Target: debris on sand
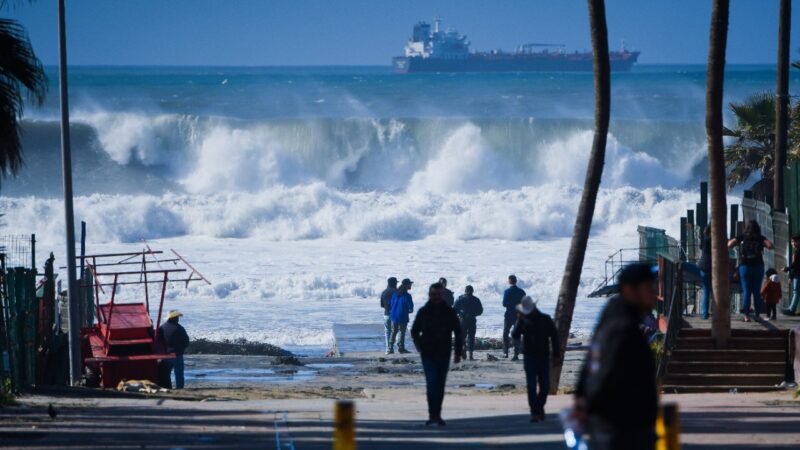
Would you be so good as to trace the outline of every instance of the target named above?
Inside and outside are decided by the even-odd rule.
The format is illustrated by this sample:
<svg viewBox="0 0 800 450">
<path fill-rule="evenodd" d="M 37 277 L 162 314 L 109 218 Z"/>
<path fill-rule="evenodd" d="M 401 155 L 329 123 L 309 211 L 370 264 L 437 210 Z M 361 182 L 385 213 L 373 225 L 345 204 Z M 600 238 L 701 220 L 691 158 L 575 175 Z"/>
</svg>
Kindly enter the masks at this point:
<svg viewBox="0 0 800 450">
<path fill-rule="evenodd" d="M 270 344 L 250 341 L 242 339 L 215 341 L 202 338 L 193 340 L 191 344 L 186 350 L 186 354 L 236 355 L 273 356 L 293 356 L 291 352 Z"/>
</svg>

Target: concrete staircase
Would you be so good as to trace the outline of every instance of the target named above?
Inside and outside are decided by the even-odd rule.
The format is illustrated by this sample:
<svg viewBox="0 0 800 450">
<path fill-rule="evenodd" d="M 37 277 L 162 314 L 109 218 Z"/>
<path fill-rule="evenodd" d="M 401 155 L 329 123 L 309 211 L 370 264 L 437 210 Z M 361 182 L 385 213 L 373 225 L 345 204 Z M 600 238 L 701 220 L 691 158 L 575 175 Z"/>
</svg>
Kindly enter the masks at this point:
<svg viewBox="0 0 800 450">
<path fill-rule="evenodd" d="M 681 328 L 662 383 L 662 390 L 667 393 L 680 392 L 727 392 L 733 389 L 740 391 L 766 391 L 776 389 L 776 385 L 785 380 L 788 345 L 788 331 L 776 329 L 733 329 L 729 348 L 722 350 L 715 349 L 710 329 Z"/>
</svg>

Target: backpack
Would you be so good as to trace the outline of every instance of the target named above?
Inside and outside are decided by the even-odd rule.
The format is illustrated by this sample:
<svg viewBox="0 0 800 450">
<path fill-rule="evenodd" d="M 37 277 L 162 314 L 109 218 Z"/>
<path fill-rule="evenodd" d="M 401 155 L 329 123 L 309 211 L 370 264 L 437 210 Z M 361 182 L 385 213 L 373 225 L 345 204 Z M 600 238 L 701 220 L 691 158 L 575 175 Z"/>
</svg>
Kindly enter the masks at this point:
<svg viewBox="0 0 800 450">
<path fill-rule="evenodd" d="M 750 239 L 746 238 L 741 242 L 740 249 L 740 256 L 742 263 L 756 262 L 762 258 L 763 242 L 759 239 Z"/>
</svg>

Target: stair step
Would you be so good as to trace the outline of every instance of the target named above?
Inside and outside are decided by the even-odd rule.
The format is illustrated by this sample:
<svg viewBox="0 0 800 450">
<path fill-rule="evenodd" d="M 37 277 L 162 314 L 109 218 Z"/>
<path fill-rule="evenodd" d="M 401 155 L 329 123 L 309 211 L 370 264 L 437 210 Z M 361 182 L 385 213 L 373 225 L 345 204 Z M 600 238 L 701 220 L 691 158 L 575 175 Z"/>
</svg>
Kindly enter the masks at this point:
<svg viewBox="0 0 800 450">
<path fill-rule="evenodd" d="M 661 390 L 665 393 L 701 393 L 724 392 L 730 392 L 734 389 L 738 392 L 770 392 L 784 389 L 773 386 L 748 386 L 726 385 L 694 386 L 680 385 L 662 385 Z"/>
<path fill-rule="evenodd" d="M 700 349 L 681 349 L 679 348 L 672 351 L 670 358 L 670 362 L 733 362 L 740 363 L 769 362 L 784 363 L 786 359 L 786 350 L 728 350 Z"/>
<path fill-rule="evenodd" d="M 728 349 L 737 350 L 755 350 L 762 349 L 767 350 L 771 349 L 778 350 L 785 350 L 787 343 L 787 339 L 780 337 L 739 337 L 728 340 Z M 713 339 L 709 337 L 686 337 L 680 336 L 676 342 L 676 349 L 715 349 L 715 343 Z"/>
<path fill-rule="evenodd" d="M 787 330 L 766 328 L 760 329 L 737 329 L 735 328 L 731 330 L 731 337 L 735 338 L 754 337 L 778 337 L 785 338 L 789 335 Z M 679 337 L 711 337 L 711 330 L 706 328 L 682 328 L 679 333 Z"/>
<path fill-rule="evenodd" d="M 760 386 L 767 387 L 776 385 L 785 380 L 783 374 L 779 375 L 765 374 L 723 374 L 679 374 L 669 373 L 665 376 L 664 383 L 666 385 L 701 386 L 713 386 L 717 385 L 728 386 Z"/>
<path fill-rule="evenodd" d="M 717 374 L 721 373 L 730 374 L 767 374 L 781 376 L 785 374 L 786 366 L 784 362 L 780 362 L 762 361 L 757 363 L 726 361 L 671 361 L 667 369 L 667 373 L 672 373 L 679 374 L 683 373 L 700 374 Z"/>
</svg>

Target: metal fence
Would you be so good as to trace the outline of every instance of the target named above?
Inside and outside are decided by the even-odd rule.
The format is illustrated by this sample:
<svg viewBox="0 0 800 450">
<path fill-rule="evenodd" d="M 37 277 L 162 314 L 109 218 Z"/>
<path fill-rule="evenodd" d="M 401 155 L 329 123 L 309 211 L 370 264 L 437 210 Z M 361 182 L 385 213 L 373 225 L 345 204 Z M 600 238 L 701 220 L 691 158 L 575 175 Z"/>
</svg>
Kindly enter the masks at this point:
<svg viewBox="0 0 800 450">
<path fill-rule="evenodd" d="M 11 268 L 16 267 L 35 268 L 35 235 L 12 235 L 0 235 L 0 254 L 4 258 L 5 267 Z"/>
</svg>

